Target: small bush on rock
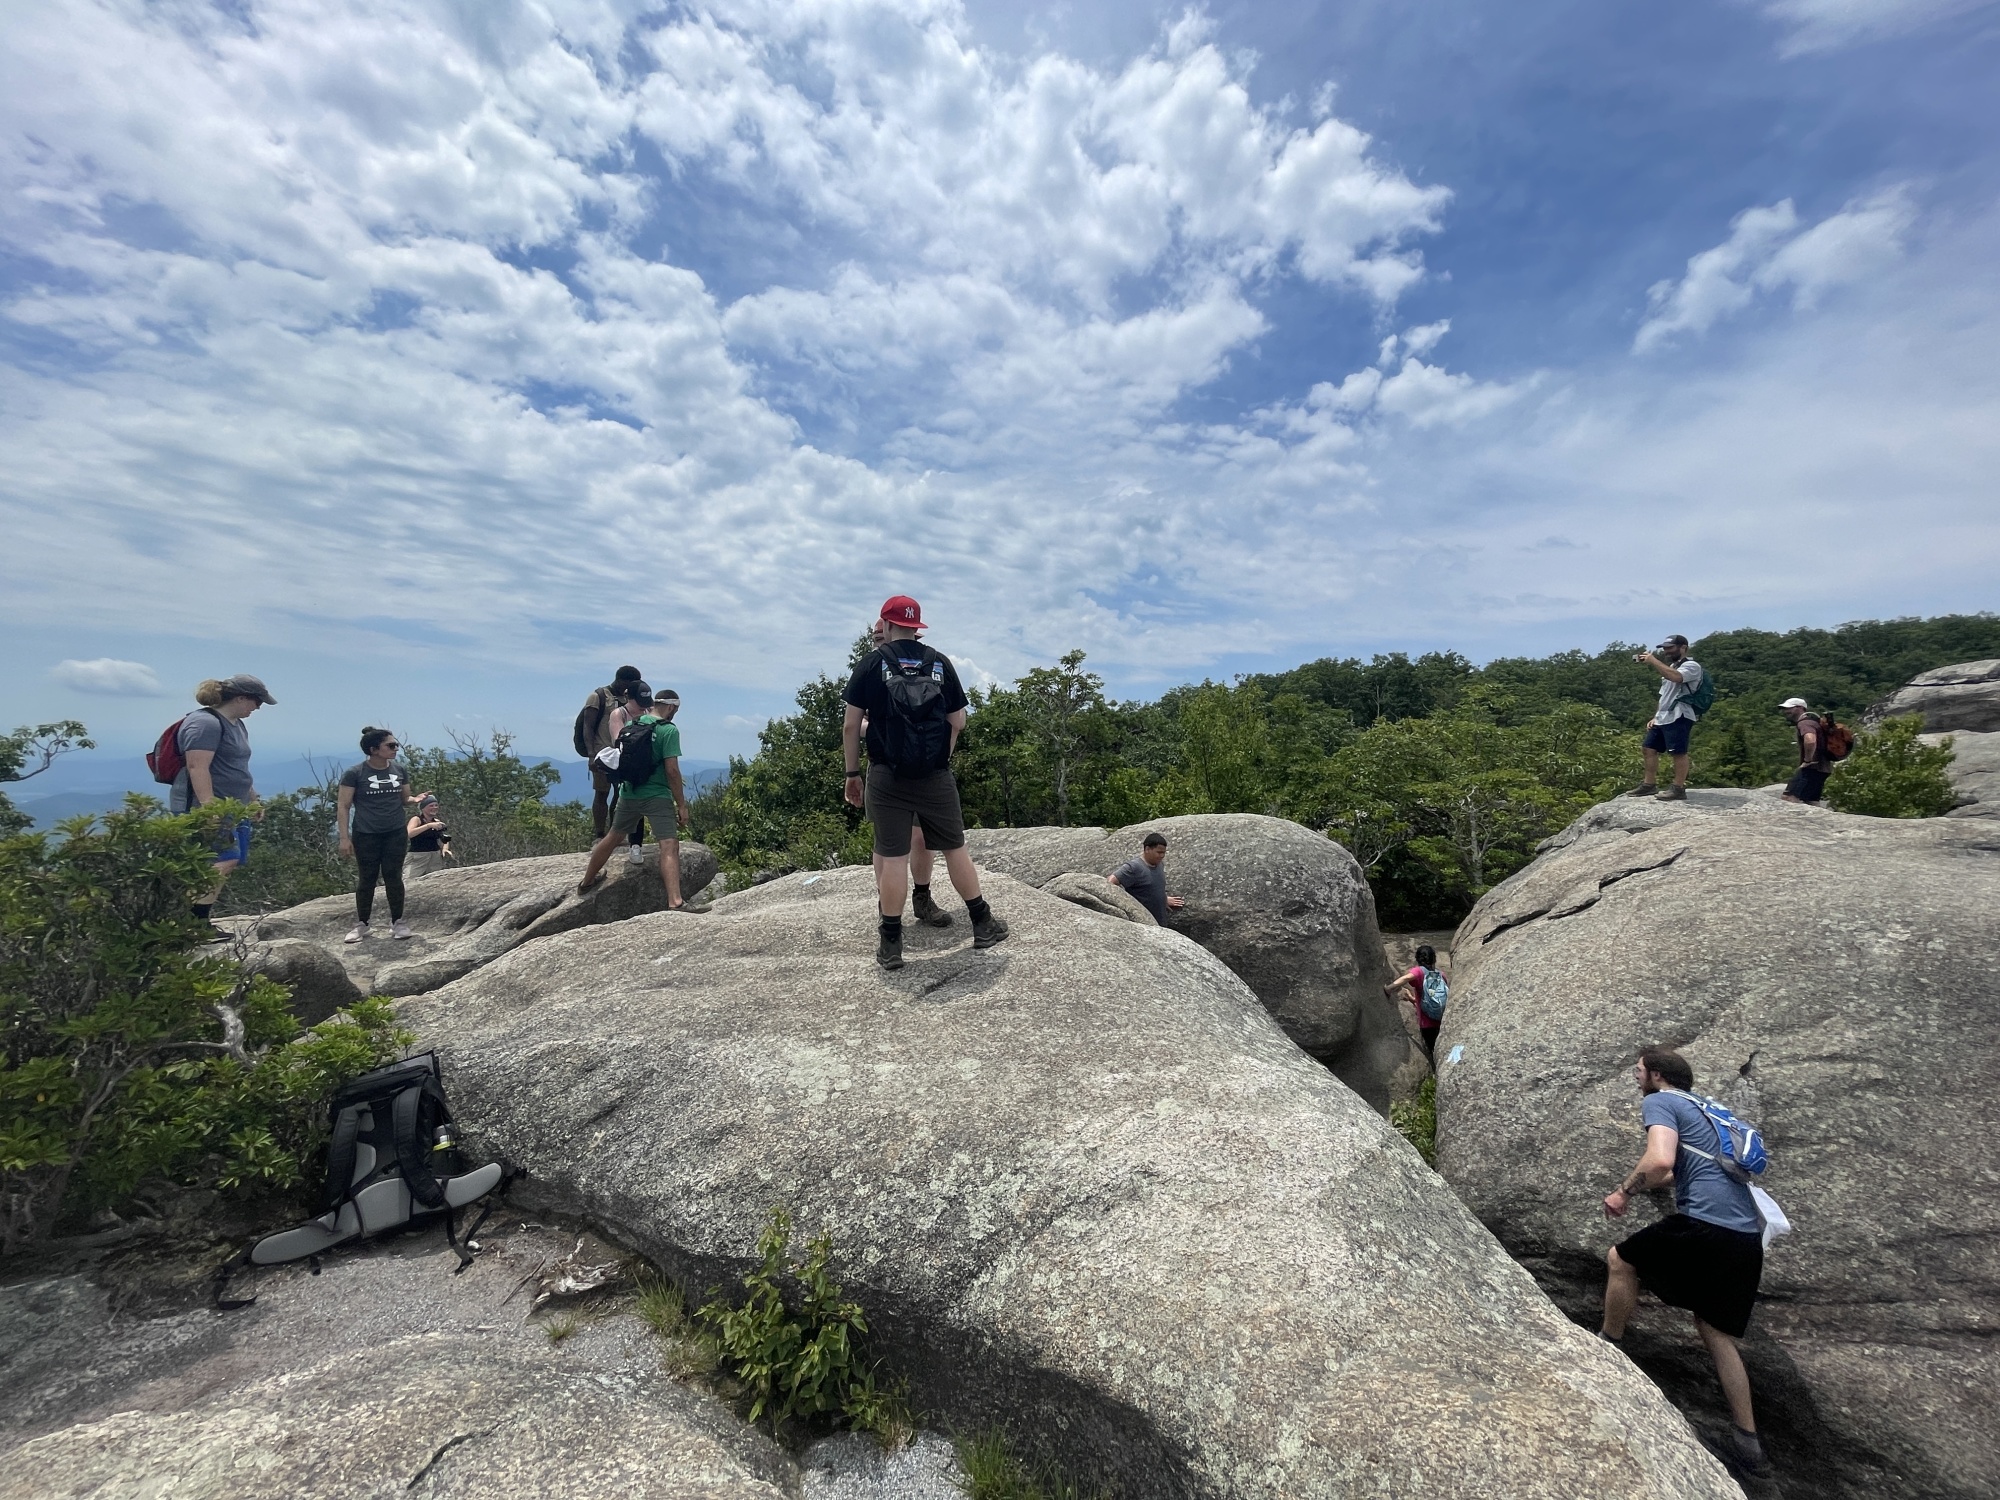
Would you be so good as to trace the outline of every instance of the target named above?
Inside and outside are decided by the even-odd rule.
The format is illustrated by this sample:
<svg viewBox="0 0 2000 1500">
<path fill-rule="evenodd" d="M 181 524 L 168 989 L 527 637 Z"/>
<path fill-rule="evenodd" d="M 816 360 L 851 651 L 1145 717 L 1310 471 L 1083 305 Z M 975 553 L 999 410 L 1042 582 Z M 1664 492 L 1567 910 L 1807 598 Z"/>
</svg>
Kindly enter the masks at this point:
<svg viewBox="0 0 2000 1500">
<path fill-rule="evenodd" d="M 121 812 L 66 821 L 58 831 L 0 839 L 0 1253 L 45 1238 L 65 1210 L 115 1206 L 149 1178 L 205 1187 L 295 1188 L 319 1147 L 326 1098 L 338 1083 L 397 1055 L 406 1041 L 385 1001 L 367 1002 L 302 1034 L 275 982 L 245 974 L 233 953 L 212 946 L 209 925 L 193 917 L 189 903 L 213 879 L 209 849 L 227 820 L 247 810 L 224 801 L 183 817 L 160 817 L 145 799 L 133 798 Z"/>
<path fill-rule="evenodd" d="M 1849 758 L 1840 764 L 1826 784 L 1825 801 L 1840 812 L 1879 817 L 1914 818 L 1942 816 L 1956 804 L 1956 794 L 1946 773 L 1953 757 L 1950 739 L 1932 746 L 1921 741 L 1922 721 L 1913 715 L 1887 719 L 1876 731 L 1859 737 Z"/>
<path fill-rule="evenodd" d="M 808 1241 L 803 1262 L 791 1259 L 791 1216 L 781 1207 L 773 1209 L 759 1243 L 760 1267 L 744 1278 L 745 1297 L 739 1306 L 715 1297 L 699 1309 L 697 1319 L 713 1335 L 725 1365 L 752 1395 L 749 1421 L 768 1415 L 774 1431 L 793 1418 L 828 1420 L 888 1437 L 909 1424 L 900 1388 L 878 1388 L 873 1365 L 864 1358 L 861 1342 L 868 1331 L 862 1307 L 847 1299 L 829 1271 L 833 1245 L 824 1234 Z M 793 1288 L 795 1306 L 786 1305 L 786 1286 Z"/>
<path fill-rule="evenodd" d="M 1429 1166 L 1436 1167 L 1435 1137 L 1436 1133 L 1436 1081 L 1434 1076 L 1425 1078 L 1413 1098 L 1409 1100 L 1392 1103 L 1390 1113 L 1391 1125 L 1417 1149 Z"/>
<path fill-rule="evenodd" d="M 1052 1471 L 1031 1469 L 1015 1456 L 1003 1432 L 991 1430 L 958 1440 L 956 1445 L 970 1500 L 1090 1500 L 1090 1494 Z"/>
</svg>

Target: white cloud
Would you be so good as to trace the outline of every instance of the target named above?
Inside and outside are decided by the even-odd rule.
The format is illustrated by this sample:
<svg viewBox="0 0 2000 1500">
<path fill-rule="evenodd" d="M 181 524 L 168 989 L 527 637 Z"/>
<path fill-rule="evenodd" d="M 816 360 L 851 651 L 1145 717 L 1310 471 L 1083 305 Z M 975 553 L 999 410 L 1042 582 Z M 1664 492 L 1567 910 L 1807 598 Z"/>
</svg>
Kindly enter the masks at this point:
<svg viewBox="0 0 2000 1500">
<path fill-rule="evenodd" d="M 1914 217 L 1906 189 L 1896 188 L 1849 206 L 1801 232 L 1792 200 L 1739 213 L 1727 241 L 1690 258 L 1684 278 L 1659 282 L 1649 290 L 1650 314 L 1638 331 L 1633 346 L 1638 353 L 1657 348 L 1681 334 L 1700 334 L 1722 319 L 1748 307 L 1757 293 L 1791 290 L 1794 309 L 1811 309 L 1829 289 L 1868 279 L 1895 263 Z"/>
<path fill-rule="evenodd" d="M 97 695 L 141 696 L 152 697 L 165 695 L 154 669 L 145 664 L 106 657 L 86 660 L 63 660 L 50 670 L 50 678 L 79 692 Z"/>
<path fill-rule="evenodd" d="M 1863 41 L 1914 31 L 1943 19 L 1980 8 L 1992 0 L 1763 0 L 1763 11 L 1789 28 L 1781 50 L 1787 56 L 1828 51 Z"/>
</svg>

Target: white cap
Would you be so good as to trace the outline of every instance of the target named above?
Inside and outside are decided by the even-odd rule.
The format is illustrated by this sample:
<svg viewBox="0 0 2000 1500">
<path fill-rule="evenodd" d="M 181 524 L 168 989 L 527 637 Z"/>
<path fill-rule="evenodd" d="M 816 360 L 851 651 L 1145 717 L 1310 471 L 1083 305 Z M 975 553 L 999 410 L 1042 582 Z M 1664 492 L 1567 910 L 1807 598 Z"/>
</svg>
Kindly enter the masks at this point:
<svg viewBox="0 0 2000 1500">
<path fill-rule="evenodd" d="M 1781 709 L 1806 709 L 1809 705 L 1805 699 L 1795 696 L 1785 700 L 1779 705 Z"/>
</svg>

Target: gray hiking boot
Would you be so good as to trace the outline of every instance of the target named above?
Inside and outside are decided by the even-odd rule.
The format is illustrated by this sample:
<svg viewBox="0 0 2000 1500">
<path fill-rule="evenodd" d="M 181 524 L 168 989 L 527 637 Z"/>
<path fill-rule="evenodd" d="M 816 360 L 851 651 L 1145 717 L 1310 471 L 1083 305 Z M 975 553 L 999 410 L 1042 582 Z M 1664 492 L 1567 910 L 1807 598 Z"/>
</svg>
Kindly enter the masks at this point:
<svg viewBox="0 0 2000 1500">
<path fill-rule="evenodd" d="M 1625 795 L 1638 798 L 1653 797 L 1657 795 L 1659 789 L 1657 783 L 1649 782 L 1644 782 L 1629 790 Z"/>
<path fill-rule="evenodd" d="M 875 961 L 885 970 L 891 971 L 898 970 L 904 966 L 903 948 L 900 936 L 893 940 L 884 937 L 878 938 L 878 948 Z"/>
<path fill-rule="evenodd" d="M 1687 792 L 1685 787 L 1676 785 L 1661 789 L 1656 795 L 1656 800 L 1667 801 L 1687 801 Z"/>
<path fill-rule="evenodd" d="M 1006 923 L 999 917 L 990 913 L 986 920 L 974 924 L 972 946 L 976 949 L 985 949 L 994 946 L 1008 937 L 1009 929 Z"/>
<path fill-rule="evenodd" d="M 914 916 L 917 920 L 927 925 L 940 928 L 950 926 L 953 920 L 952 916 L 937 906 L 928 889 L 914 890 L 913 903 Z"/>
<path fill-rule="evenodd" d="M 1703 1445 L 1720 1460 L 1731 1475 L 1751 1489 L 1764 1489 L 1774 1477 L 1774 1472 L 1759 1435 L 1732 1427 L 1727 1437 L 1717 1438 L 1705 1433 L 1698 1433 Z"/>
</svg>

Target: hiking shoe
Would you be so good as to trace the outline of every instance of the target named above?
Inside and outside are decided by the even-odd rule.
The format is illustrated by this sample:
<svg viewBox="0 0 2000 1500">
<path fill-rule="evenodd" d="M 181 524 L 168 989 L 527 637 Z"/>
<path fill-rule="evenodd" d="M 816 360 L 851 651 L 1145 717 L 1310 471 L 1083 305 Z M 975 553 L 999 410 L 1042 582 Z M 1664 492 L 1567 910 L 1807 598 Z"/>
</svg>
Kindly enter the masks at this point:
<svg viewBox="0 0 2000 1500">
<path fill-rule="evenodd" d="M 577 897 L 584 897 L 604 883 L 607 877 L 601 873 L 594 877 L 579 883 L 576 888 Z"/>
<path fill-rule="evenodd" d="M 1704 1433 L 1697 1433 L 1703 1444 L 1738 1481 L 1768 1481 L 1774 1477 L 1774 1471 L 1758 1435 L 1732 1427 L 1727 1437 L 1717 1438 Z"/>
<path fill-rule="evenodd" d="M 644 845 L 630 845 L 628 856 L 631 863 L 638 865 L 646 863 L 648 856 Z"/>
<path fill-rule="evenodd" d="M 1685 786 L 1670 786 L 1657 792 L 1655 800 L 1668 801 L 1687 801 L 1687 795 Z"/>
<path fill-rule="evenodd" d="M 876 961 L 883 969 L 891 971 L 898 970 L 904 966 L 902 943 L 900 936 L 893 940 L 886 938 L 878 938 Z"/>
<path fill-rule="evenodd" d="M 940 928 L 950 926 L 953 920 L 952 916 L 938 907 L 928 890 L 917 890 L 913 897 L 914 914 L 917 920 L 930 926 Z"/>
<path fill-rule="evenodd" d="M 1629 791 L 1624 795 L 1641 798 L 1656 796 L 1659 790 L 1658 784 L 1643 782 Z"/>
<path fill-rule="evenodd" d="M 984 922 L 975 923 L 973 931 L 973 948 L 978 949 L 987 949 L 1008 938 L 1009 928 L 1002 918 L 990 914 Z"/>
<path fill-rule="evenodd" d="M 395 919 L 392 925 L 392 938 L 400 940 L 414 939 L 415 934 L 407 920 L 401 919 Z"/>
<path fill-rule="evenodd" d="M 346 935 L 343 941 L 349 944 L 360 943 L 370 935 L 370 925 L 365 922 L 358 922 Z"/>
</svg>

